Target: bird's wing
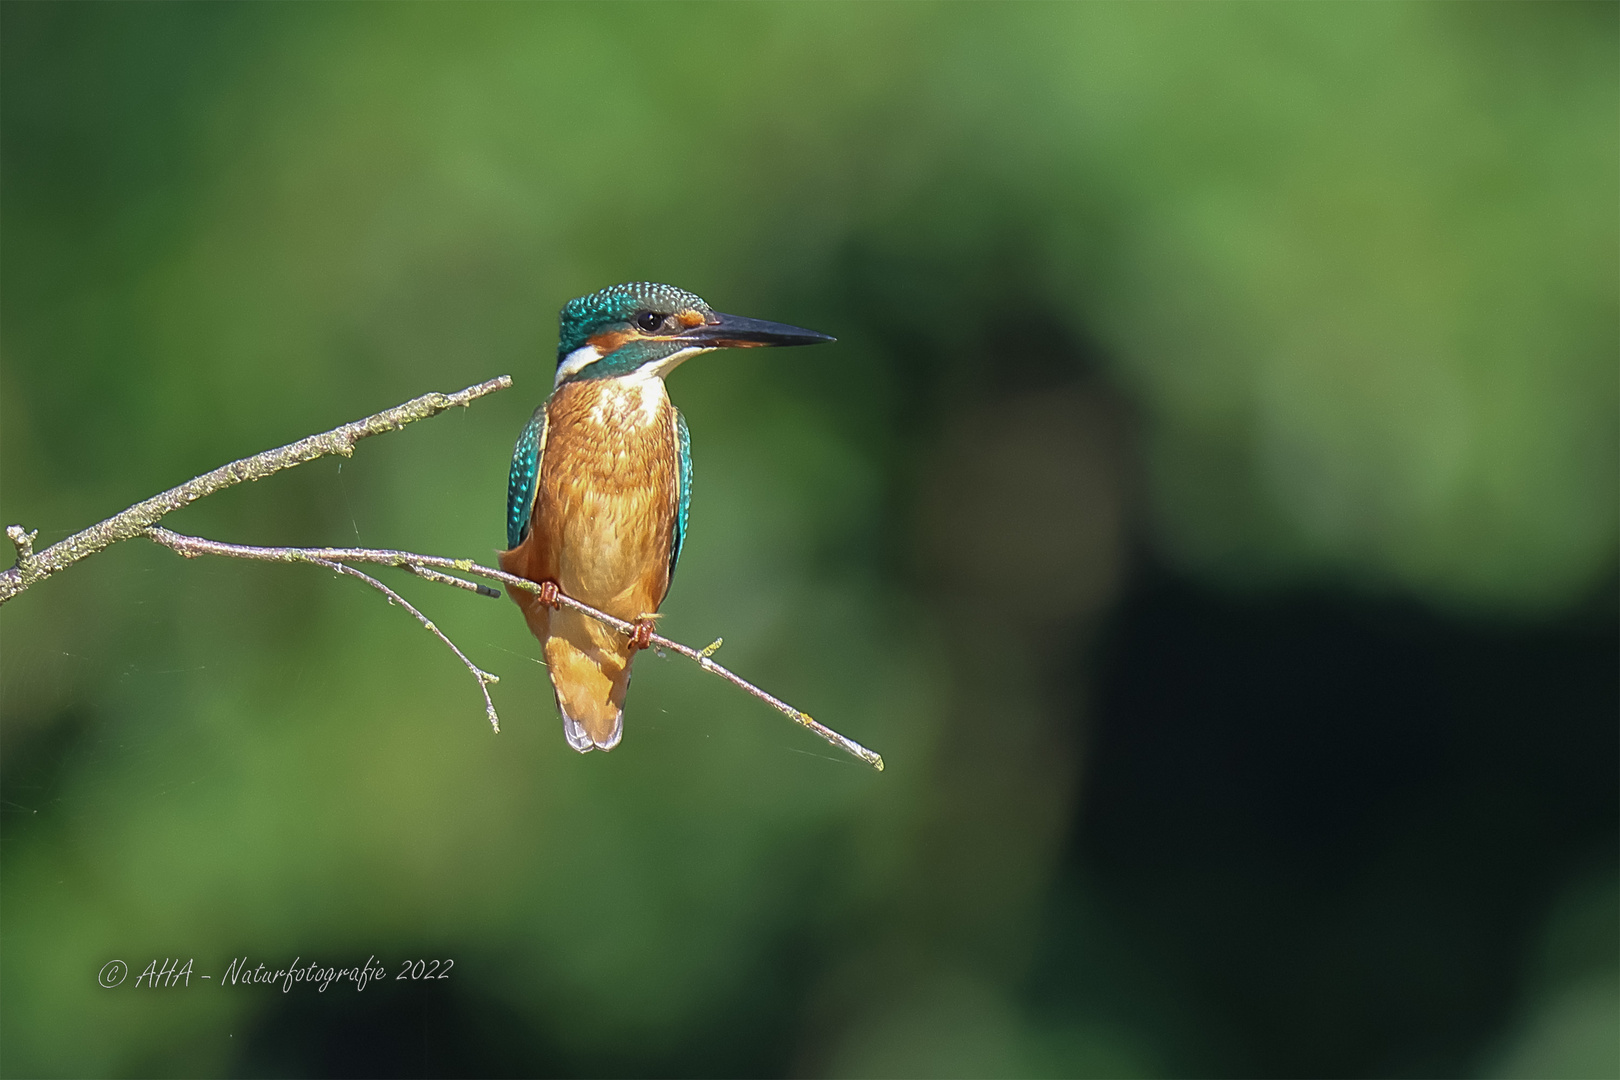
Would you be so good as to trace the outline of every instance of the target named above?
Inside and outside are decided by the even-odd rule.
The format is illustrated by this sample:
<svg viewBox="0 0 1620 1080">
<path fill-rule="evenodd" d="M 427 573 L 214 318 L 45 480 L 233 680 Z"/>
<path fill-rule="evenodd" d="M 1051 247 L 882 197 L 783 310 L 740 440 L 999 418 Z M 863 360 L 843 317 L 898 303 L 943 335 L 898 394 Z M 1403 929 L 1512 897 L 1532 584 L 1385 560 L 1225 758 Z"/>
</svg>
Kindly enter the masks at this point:
<svg viewBox="0 0 1620 1080">
<path fill-rule="evenodd" d="M 515 549 L 521 544 L 529 531 L 532 509 L 543 458 L 547 431 L 546 405 L 541 405 L 521 433 L 514 450 L 509 478 L 507 521 L 507 540 L 509 549 Z"/>
<path fill-rule="evenodd" d="M 692 464 L 689 433 L 684 416 L 675 408 L 676 445 L 678 462 L 676 507 L 669 566 L 669 579 L 672 581 L 681 552 L 688 520 L 692 486 Z"/>
</svg>

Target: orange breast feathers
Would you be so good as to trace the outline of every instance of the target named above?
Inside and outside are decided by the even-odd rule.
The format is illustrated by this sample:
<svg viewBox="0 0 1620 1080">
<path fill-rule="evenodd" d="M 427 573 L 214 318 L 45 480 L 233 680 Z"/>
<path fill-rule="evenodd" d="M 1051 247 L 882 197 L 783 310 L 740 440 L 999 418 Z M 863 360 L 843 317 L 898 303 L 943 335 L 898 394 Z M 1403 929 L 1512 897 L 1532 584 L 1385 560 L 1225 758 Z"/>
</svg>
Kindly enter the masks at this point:
<svg viewBox="0 0 1620 1080">
<path fill-rule="evenodd" d="M 668 589 L 678 493 L 678 460 L 675 413 L 660 377 L 632 377 L 564 383 L 548 402 L 546 433 L 529 533 L 522 544 L 500 556 L 503 569 L 534 581 L 555 581 L 563 593 L 629 622 L 655 615 Z M 514 593 L 535 636 L 542 642 L 569 740 L 578 749 L 616 746 L 622 727 L 622 706 L 632 658 L 625 635 L 568 610 L 549 611 L 531 594 Z"/>
</svg>

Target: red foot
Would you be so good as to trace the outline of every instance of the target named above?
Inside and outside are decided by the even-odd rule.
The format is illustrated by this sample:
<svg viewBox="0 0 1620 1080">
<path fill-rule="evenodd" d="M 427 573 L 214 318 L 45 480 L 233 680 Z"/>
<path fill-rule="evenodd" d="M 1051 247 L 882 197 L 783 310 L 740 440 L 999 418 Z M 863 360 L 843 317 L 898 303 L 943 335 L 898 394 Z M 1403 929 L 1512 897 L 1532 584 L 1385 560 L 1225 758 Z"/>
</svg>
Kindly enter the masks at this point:
<svg viewBox="0 0 1620 1080">
<path fill-rule="evenodd" d="M 560 608 L 559 591 L 557 584 L 551 581 L 540 582 L 540 588 L 537 594 L 538 602 L 545 606 L 554 610 Z"/>
<path fill-rule="evenodd" d="M 629 639 L 629 648 L 632 652 L 649 648 L 654 630 L 652 620 L 638 620 L 635 624 L 635 628 Z"/>
</svg>

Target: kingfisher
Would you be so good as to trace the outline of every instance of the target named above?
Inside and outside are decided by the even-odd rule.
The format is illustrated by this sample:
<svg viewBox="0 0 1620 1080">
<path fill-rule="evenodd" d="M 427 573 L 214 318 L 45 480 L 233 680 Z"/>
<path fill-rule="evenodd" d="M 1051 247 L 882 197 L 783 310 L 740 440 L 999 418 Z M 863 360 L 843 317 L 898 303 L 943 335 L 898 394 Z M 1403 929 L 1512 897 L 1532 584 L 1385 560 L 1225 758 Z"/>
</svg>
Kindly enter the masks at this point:
<svg viewBox="0 0 1620 1080">
<path fill-rule="evenodd" d="M 622 736 L 624 702 L 635 652 L 648 647 L 659 607 L 667 594 L 686 536 L 692 488 L 692 465 L 687 424 L 668 396 L 664 378 L 682 362 L 715 349 L 808 345 L 836 340 L 812 330 L 715 312 L 697 295 L 668 285 L 639 282 L 616 285 L 570 301 L 561 309 L 554 387 L 520 434 L 513 454 L 508 486 L 507 547 L 499 556 L 503 570 L 542 585 L 539 593 L 510 590 L 543 649 L 568 745 L 581 753 L 615 748 Z M 557 591 L 636 626 L 629 635 L 556 604 Z"/>
</svg>

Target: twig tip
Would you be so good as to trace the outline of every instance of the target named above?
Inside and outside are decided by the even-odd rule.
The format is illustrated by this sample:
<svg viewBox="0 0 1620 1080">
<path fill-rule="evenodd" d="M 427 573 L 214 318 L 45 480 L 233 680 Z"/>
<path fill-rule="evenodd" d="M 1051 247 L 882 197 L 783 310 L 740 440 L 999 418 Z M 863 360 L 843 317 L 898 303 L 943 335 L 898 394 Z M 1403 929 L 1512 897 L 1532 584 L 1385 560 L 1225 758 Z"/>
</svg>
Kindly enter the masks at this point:
<svg viewBox="0 0 1620 1080">
<path fill-rule="evenodd" d="M 34 554 L 33 549 L 33 543 L 38 534 L 38 530 L 27 531 L 19 524 L 14 524 L 6 527 L 6 534 L 16 549 L 18 565 L 22 565 L 32 560 Z"/>
</svg>

